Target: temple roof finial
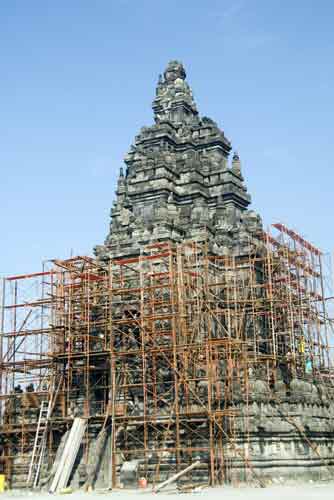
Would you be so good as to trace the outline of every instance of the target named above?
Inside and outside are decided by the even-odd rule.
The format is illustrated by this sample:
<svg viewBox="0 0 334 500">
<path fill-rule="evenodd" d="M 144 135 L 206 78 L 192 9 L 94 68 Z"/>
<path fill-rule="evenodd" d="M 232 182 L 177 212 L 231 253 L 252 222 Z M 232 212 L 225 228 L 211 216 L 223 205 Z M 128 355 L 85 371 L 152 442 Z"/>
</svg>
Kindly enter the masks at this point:
<svg viewBox="0 0 334 500">
<path fill-rule="evenodd" d="M 241 163 L 239 155 L 237 151 L 234 151 L 232 159 L 232 171 L 234 172 L 242 178 L 241 167 Z"/>
<path fill-rule="evenodd" d="M 174 60 L 169 62 L 165 71 L 164 70 L 164 75 L 166 82 L 175 82 L 175 80 L 179 78 L 183 80 L 185 80 L 186 76 L 186 73 L 184 68 L 181 62 Z"/>
<path fill-rule="evenodd" d="M 234 151 L 233 153 L 233 157 L 232 161 L 235 162 L 239 162 L 240 164 L 240 159 L 239 155 L 237 151 Z"/>
<path fill-rule="evenodd" d="M 191 89 L 186 81 L 186 72 L 181 62 L 174 60 L 169 62 L 163 74 L 163 78 L 159 78 L 156 90 L 156 96 L 153 103 L 153 108 L 156 122 L 167 121 L 177 123 L 188 122 L 197 117 L 198 114 Z"/>
</svg>

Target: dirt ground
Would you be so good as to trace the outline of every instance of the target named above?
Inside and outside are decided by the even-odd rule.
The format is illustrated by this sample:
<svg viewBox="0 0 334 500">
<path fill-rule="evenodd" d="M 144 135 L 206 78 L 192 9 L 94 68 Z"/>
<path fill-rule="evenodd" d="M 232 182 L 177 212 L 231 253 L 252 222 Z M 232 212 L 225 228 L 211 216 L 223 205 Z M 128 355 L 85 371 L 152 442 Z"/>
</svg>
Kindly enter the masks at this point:
<svg viewBox="0 0 334 500">
<path fill-rule="evenodd" d="M 235 488 L 226 487 L 222 488 L 211 488 L 203 489 L 197 492 L 189 493 L 179 493 L 174 490 L 165 491 L 153 495 L 150 491 L 144 491 L 140 490 L 134 491 L 130 490 L 104 491 L 96 491 L 92 493 L 75 492 L 68 494 L 56 495 L 52 495 L 53 498 L 68 498 L 68 500 L 97 500 L 102 497 L 114 497 L 115 500 L 151 500 L 155 498 L 158 500 L 184 500 L 196 498 L 199 500 L 282 500 L 333 500 L 334 496 L 334 483 L 321 484 L 316 483 L 304 484 L 270 486 L 264 489 L 247 487 Z M 16 498 L 20 499 L 39 500 L 51 499 L 51 495 L 44 493 L 37 493 L 13 491 L 1 494 L 0 499 L 3 500 Z"/>
</svg>

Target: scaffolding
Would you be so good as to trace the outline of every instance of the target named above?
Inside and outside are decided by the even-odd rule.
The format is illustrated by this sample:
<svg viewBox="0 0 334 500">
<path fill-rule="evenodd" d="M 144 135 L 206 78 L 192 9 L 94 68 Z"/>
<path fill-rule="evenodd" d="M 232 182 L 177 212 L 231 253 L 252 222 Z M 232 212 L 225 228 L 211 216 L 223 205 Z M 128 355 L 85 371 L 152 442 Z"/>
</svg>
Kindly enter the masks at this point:
<svg viewBox="0 0 334 500">
<path fill-rule="evenodd" d="M 119 482 L 122 463 L 133 460 L 139 461 L 142 474 L 155 483 L 197 461 L 201 464 L 193 472 L 195 481 L 207 481 L 212 485 L 239 480 L 260 480 L 252 463 L 252 448 L 257 439 L 250 421 L 250 407 L 256 380 L 263 380 L 273 389 L 280 370 L 288 393 L 291 378 L 318 379 L 332 388 L 332 367 L 331 354 L 332 322 L 327 312 L 321 252 L 293 231 L 279 223 L 272 228 L 276 235 L 264 233 L 256 240 L 252 239 L 239 256 L 215 256 L 207 243 L 186 242 L 176 245 L 167 241 L 142 247 L 140 255 L 103 262 L 83 256 L 46 263 L 41 273 L 4 278 L 3 283 L 1 330 L 1 408 L 2 462 L 7 475 L 22 486 L 28 480 L 30 459 L 34 445 L 41 406 L 47 402 L 52 409 L 47 422 L 43 477 L 53 464 L 62 437 L 77 416 L 87 419 L 86 438 L 83 444 L 82 462 L 88 463 L 92 437 L 107 426 L 110 432 L 110 484 L 115 487 Z"/>
</svg>

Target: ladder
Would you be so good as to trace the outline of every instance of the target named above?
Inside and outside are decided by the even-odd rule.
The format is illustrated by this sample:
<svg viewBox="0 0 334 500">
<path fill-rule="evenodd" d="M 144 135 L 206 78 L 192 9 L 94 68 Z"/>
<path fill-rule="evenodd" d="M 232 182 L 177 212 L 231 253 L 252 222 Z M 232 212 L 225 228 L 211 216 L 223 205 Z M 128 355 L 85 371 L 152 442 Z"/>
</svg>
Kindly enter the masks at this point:
<svg viewBox="0 0 334 500">
<path fill-rule="evenodd" d="M 45 451 L 47 434 L 47 425 L 51 410 L 52 400 L 50 397 L 49 401 L 42 401 L 41 404 L 36 432 L 31 460 L 29 468 L 28 477 L 26 482 L 28 486 L 36 487 L 38 482 L 39 474 Z"/>
<path fill-rule="evenodd" d="M 54 407 L 63 378 L 61 374 L 55 392 L 51 390 L 51 394 L 48 400 L 43 400 L 41 403 L 35 438 L 27 480 L 26 482 L 27 486 L 37 487 L 42 463 L 43 463 L 47 440 L 48 422 L 53 411 Z M 53 389 L 54 384 L 50 385 Z"/>
</svg>

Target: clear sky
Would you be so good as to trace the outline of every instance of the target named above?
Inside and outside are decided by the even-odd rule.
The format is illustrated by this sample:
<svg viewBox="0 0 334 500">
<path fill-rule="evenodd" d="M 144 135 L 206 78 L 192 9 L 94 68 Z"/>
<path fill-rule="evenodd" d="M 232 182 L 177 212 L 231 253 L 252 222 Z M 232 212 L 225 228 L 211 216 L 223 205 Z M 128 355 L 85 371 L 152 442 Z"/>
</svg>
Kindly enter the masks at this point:
<svg viewBox="0 0 334 500">
<path fill-rule="evenodd" d="M 253 208 L 261 213 L 266 224 L 279 221 L 285 223 L 325 250 L 332 252 L 334 248 L 333 211 L 333 158 L 334 2 L 330 0 L 65 0 L 0 0 L 0 114 L 0 161 L 1 275 L 39 271 L 42 259 L 91 253 L 93 245 L 103 242 L 107 232 L 116 179 L 123 158 L 140 126 L 152 124 L 151 102 L 154 96 L 156 81 L 170 59 L 178 59 L 184 62 L 200 113 L 216 120 L 240 155 L 247 184 L 253 199 Z"/>
</svg>

